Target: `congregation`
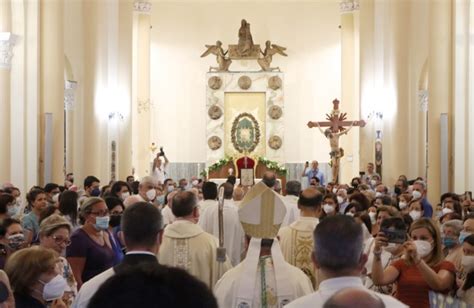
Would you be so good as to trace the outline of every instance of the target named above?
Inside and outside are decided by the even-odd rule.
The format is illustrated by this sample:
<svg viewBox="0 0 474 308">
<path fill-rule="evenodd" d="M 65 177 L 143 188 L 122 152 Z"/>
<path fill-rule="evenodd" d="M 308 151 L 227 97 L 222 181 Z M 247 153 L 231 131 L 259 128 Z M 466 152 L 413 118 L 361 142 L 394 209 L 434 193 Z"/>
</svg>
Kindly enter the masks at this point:
<svg viewBox="0 0 474 308">
<path fill-rule="evenodd" d="M 445 193 L 437 200 L 428 200 L 426 180 L 420 177 L 412 180 L 401 174 L 396 183 L 385 183 L 370 162 L 365 173 L 353 178 L 349 184 L 327 182 L 316 161 L 306 165 L 300 181 L 287 181 L 282 193 L 275 173 L 267 171 L 260 182 L 251 187 L 242 187 L 232 175 L 220 186 L 203 178 L 194 177 L 177 181 L 166 176 L 167 161 L 159 159 L 154 162 L 154 171 L 137 182 L 133 176 L 104 185 L 96 176 L 88 176 L 78 185 L 72 173 L 67 174 L 64 184 L 51 183 L 22 192 L 11 183 L 5 183 L 0 189 L 0 307 L 222 307 L 430 307 L 430 296 L 441 294 L 447 300 L 474 305 L 474 203 L 470 193 Z"/>
</svg>

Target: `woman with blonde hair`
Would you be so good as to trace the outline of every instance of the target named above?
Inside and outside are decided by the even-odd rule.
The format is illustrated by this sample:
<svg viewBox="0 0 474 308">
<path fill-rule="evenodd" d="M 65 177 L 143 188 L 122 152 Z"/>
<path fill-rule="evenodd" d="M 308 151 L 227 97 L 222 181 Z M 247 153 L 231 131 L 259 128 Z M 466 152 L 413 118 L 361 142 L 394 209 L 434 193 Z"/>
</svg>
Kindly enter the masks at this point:
<svg viewBox="0 0 474 308">
<path fill-rule="evenodd" d="M 59 274 L 58 261 L 58 254 L 53 250 L 35 246 L 36 247 L 26 248 L 18 251 L 11 256 L 7 262 L 5 270 L 10 280 L 14 294 L 16 307 L 19 308 L 39 308 L 46 307 L 61 308 L 66 307 L 62 299 L 66 286 L 66 282 L 63 277 Z M 52 304 L 47 304 L 52 301 Z"/>
<path fill-rule="evenodd" d="M 375 285 L 387 285 L 396 282 L 397 286 L 396 298 L 411 307 L 429 307 L 429 291 L 432 290 L 436 292 L 447 293 L 453 288 L 455 281 L 455 275 L 456 271 L 452 263 L 444 260 L 440 233 L 439 229 L 431 219 L 425 218 L 421 218 L 411 225 L 409 233 L 410 239 L 403 244 L 404 252 L 401 259 L 394 262 L 383 270 L 381 260 L 382 247 L 388 246 L 388 240 L 384 233 L 380 232 L 376 237 L 374 251 L 373 250 L 374 260 L 372 266 L 372 279 Z"/>
</svg>

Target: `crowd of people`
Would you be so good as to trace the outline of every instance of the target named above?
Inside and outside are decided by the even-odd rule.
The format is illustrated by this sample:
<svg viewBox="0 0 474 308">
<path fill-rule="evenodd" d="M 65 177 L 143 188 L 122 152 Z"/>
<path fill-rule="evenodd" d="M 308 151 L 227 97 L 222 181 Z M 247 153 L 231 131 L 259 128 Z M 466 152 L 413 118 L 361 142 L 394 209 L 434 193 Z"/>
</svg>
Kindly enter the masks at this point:
<svg viewBox="0 0 474 308">
<path fill-rule="evenodd" d="M 423 178 L 410 180 L 402 174 L 395 183 L 384 183 L 370 163 L 366 171 L 346 184 L 327 182 L 316 161 L 306 164 L 300 181 L 291 180 L 283 187 L 274 172 L 267 171 L 260 182 L 251 187 L 242 187 L 233 175 L 222 185 L 196 177 L 176 181 L 166 176 L 167 158 L 163 163 L 159 157 L 154 162 L 153 173 L 136 181 L 133 176 L 103 185 L 96 176 L 88 176 L 78 186 L 72 173 L 66 175 L 64 184 L 51 183 L 22 192 L 10 183 L 5 183 L 0 190 L 0 306 L 5 307 L 248 307 L 345 307 L 355 306 L 380 307 L 430 307 L 430 295 L 474 306 L 474 203 L 470 194 L 445 193 L 437 200 L 428 200 L 426 183 Z"/>
</svg>

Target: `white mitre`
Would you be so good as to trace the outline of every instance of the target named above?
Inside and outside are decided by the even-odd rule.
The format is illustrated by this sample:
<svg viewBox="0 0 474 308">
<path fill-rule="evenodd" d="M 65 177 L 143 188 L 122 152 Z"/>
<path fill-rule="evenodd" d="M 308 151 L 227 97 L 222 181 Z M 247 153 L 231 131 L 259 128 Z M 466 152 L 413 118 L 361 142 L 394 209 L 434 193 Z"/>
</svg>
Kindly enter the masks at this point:
<svg viewBox="0 0 474 308">
<path fill-rule="evenodd" d="M 284 203 L 280 196 L 262 182 L 259 182 L 246 194 L 239 207 L 239 217 L 246 235 L 251 237 L 246 257 L 242 262 L 243 272 L 238 282 L 237 296 L 234 300 L 232 307 L 252 307 L 253 298 L 255 291 L 258 264 L 260 256 L 261 242 L 262 239 L 274 239 L 271 250 L 275 273 L 278 302 L 280 307 L 294 299 L 293 290 L 292 286 L 288 282 L 288 268 L 281 251 L 278 241 L 276 237 L 286 213 L 286 208 Z"/>
</svg>

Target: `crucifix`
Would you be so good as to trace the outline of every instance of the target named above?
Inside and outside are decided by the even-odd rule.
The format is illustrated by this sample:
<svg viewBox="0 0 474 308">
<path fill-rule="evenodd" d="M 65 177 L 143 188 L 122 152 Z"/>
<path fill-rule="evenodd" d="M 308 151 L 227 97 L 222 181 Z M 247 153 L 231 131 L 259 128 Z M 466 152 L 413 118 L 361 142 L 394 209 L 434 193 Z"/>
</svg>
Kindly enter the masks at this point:
<svg viewBox="0 0 474 308">
<path fill-rule="evenodd" d="M 333 183 L 339 183 L 339 174 L 340 158 L 344 156 L 344 150 L 339 147 L 339 137 L 344 134 L 346 134 L 355 126 L 364 127 L 366 123 L 364 120 L 354 121 L 347 121 L 347 113 L 340 113 L 339 106 L 339 100 L 335 99 L 333 102 L 333 109 L 330 114 L 326 114 L 326 121 L 316 122 L 309 121 L 307 124 L 308 128 L 318 127 L 321 133 L 329 140 L 331 149 L 330 156 L 331 160 L 330 164 L 332 171 Z M 322 127 L 329 127 L 323 131 Z M 343 127 L 345 126 L 349 126 L 349 128 Z"/>
</svg>

